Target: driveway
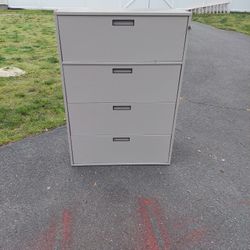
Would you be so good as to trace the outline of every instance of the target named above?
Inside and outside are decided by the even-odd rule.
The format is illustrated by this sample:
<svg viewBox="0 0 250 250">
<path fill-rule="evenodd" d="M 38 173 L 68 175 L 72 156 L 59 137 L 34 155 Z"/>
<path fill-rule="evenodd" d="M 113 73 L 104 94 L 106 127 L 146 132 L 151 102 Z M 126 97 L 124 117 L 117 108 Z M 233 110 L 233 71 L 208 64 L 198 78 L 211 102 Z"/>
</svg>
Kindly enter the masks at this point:
<svg viewBox="0 0 250 250">
<path fill-rule="evenodd" d="M 176 132 L 171 166 L 132 166 L 86 167 L 70 168 L 66 129 L 62 127 L 41 135 L 29 138 L 0 148 L 0 166 L 1 170 L 0 181 L 0 249 L 9 250 L 24 249 L 59 250 L 63 249 L 84 250 L 114 250 L 202 249 L 250 249 L 250 37 L 235 32 L 223 31 L 201 24 L 193 23 L 190 33 L 189 45 Z"/>
</svg>

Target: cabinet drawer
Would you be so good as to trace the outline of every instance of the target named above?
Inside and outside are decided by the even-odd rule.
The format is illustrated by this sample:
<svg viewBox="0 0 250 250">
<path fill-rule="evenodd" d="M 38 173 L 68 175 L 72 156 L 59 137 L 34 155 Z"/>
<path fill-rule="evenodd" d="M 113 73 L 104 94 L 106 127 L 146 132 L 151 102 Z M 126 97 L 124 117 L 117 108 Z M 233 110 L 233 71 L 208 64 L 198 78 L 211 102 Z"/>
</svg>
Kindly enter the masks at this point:
<svg viewBox="0 0 250 250">
<path fill-rule="evenodd" d="M 122 135 L 118 134 L 113 136 L 71 136 L 72 144 L 72 148 L 73 162 L 75 165 L 108 164 L 112 165 L 113 164 L 168 164 L 169 156 L 170 136 L 136 136 Z"/>
<path fill-rule="evenodd" d="M 68 103 L 98 102 L 168 102 L 175 102 L 176 100 L 181 65 L 64 65 L 63 67 Z"/>
<path fill-rule="evenodd" d="M 62 57 L 63 61 L 92 62 L 139 62 L 172 61 L 182 61 L 188 18 L 184 16 L 163 16 L 159 17 L 155 16 L 94 16 L 72 16 L 58 16 L 58 23 L 59 27 Z"/>
<path fill-rule="evenodd" d="M 98 134 L 102 134 L 101 135 L 117 133 L 126 133 L 143 135 L 144 134 L 171 134 L 175 105 L 167 103 L 156 103 L 152 104 L 140 103 L 90 103 L 86 104 L 69 104 L 68 107 L 70 121 L 71 135 Z"/>
</svg>

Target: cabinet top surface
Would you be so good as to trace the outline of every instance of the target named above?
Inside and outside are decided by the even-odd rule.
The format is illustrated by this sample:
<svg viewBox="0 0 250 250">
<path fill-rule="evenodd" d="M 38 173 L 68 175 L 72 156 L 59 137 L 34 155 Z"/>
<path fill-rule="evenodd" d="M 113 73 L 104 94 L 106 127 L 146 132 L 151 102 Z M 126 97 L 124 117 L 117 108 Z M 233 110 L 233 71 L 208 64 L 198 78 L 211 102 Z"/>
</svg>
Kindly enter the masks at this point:
<svg viewBox="0 0 250 250">
<path fill-rule="evenodd" d="M 123 9 L 98 9 L 78 8 L 66 8 L 64 9 L 59 9 L 55 10 L 55 14 L 58 15 L 81 15 L 85 16 L 85 15 L 89 16 L 94 15 L 92 16 L 99 15 L 119 15 L 124 16 L 128 15 L 149 16 L 190 16 L 191 14 L 192 13 L 184 10 L 176 9 Z"/>
</svg>

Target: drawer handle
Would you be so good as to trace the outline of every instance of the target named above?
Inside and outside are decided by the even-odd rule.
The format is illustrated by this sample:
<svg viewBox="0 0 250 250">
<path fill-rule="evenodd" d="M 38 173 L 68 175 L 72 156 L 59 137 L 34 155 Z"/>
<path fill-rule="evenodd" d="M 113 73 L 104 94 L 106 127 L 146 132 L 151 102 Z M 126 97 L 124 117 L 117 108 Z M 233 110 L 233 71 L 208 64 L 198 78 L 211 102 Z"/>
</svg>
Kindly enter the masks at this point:
<svg viewBox="0 0 250 250">
<path fill-rule="evenodd" d="M 134 26 L 135 24 L 135 20 L 131 19 L 113 19 L 112 22 L 112 26 Z"/>
<path fill-rule="evenodd" d="M 131 106 L 129 105 L 125 106 L 123 105 L 121 106 L 113 106 L 113 110 L 118 111 L 126 111 L 131 110 Z"/>
<path fill-rule="evenodd" d="M 133 73 L 133 69 L 131 68 L 113 68 L 112 70 L 113 74 L 132 74 Z"/>
<path fill-rule="evenodd" d="M 113 142 L 130 142 L 130 137 L 113 137 Z"/>
</svg>

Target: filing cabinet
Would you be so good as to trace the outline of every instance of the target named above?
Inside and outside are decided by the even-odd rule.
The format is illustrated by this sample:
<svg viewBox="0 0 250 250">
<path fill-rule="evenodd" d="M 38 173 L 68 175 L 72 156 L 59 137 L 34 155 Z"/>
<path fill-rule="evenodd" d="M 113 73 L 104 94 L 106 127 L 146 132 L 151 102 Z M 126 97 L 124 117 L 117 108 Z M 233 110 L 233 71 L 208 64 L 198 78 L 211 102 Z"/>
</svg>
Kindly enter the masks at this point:
<svg viewBox="0 0 250 250">
<path fill-rule="evenodd" d="M 55 15 L 57 28 L 59 52 L 61 60 L 62 77 L 71 160 L 73 166 L 95 165 L 152 164 L 170 164 L 174 136 L 175 124 L 182 78 L 190 13 L 185 11 L 169 10 L 158 11 L 149 9 L 145 10 L 92 11 L 88 10 L 56 10 Z"/>
</svg>

